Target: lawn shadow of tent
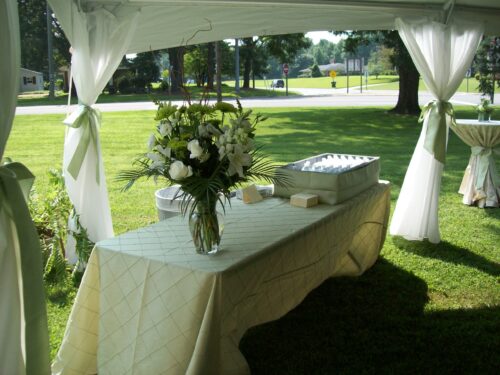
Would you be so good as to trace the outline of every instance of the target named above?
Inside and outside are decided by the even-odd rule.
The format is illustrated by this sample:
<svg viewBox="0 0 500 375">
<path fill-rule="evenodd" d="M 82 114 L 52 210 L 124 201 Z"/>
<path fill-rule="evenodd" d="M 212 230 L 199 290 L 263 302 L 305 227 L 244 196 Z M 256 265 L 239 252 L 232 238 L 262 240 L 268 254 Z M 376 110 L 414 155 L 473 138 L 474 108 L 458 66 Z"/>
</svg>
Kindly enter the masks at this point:
<svg viewBox="0 0 500 375">
<path fill-rule="evenodd" d="M 489 307 L 424 313 L 424 306 L 428 300 L 426 283 L 421 279 L 381 258 L 374 267 L 358 278 L 339 278 L 329 279 L 308 295 L 300 305 L 280 319 L 250 329 L 240 342 L 240 349 L 248 360 L 252 374 L 331 374 L 432 373 L 446 374 L 469 373 L 494 374 L 499 365 L 498 350 L 500 340 L 494 318 L 500 313 L 500 307 Z"/>
</svg>

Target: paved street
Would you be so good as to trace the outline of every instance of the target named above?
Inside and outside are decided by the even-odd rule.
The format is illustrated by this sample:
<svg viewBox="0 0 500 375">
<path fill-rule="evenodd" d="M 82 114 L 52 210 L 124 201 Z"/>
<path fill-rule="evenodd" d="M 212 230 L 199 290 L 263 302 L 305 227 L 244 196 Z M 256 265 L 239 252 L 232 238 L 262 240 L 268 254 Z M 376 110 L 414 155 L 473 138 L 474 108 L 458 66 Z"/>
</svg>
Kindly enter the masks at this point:
<svg viewBox="0 0 500 375">
<path fill-rule="evenodd" d="M 296 92 L 300 92 L 303 96 L 297 96 L 270 98 L 250 98 L 241 100 L 242 105 L 249 108 L 264 107 L 341 107 L 364 106 L 394 106 L 397 101 L 398 91 L 392 90 L 364 90 L 361 94 L 358 86 L 350 89 L 348 94 L 345 89 L 292 89 Z M 114 103 L 98 104 L 95 106 L 103 112 L 155 110 L 156 106 L 151 102 L 130 102 L 128 103 Z M 68 109 L 66 105 L 55 105 L 51 106 L 39 106 L 17 107 L 16 111 L 16 115 L 40 114 L 61 114 L 68 113 Z M 462 105 L 474 105 L 479 102 L 480 94 L 466 93 L 458 93 L 453 96 L 451 100 L 453 104 Z M 421 106 L 433 98 L 428 92 L 422 92 L 419 96 L 419 101 Z M 182 101 L 177 101 L 173 104 L 182 104 Z M 235 102 L 235 100 L 226 100 L 230 102 Z"/>
</svg>

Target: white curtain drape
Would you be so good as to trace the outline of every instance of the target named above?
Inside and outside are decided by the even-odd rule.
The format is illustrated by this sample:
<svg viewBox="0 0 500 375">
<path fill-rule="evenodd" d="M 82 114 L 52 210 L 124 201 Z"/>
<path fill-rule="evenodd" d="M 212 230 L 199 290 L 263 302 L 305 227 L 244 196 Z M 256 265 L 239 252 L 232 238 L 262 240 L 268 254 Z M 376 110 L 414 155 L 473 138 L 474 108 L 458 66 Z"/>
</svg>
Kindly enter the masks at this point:
<svg viewBox="0 0 500 375">
<path fill-rule="evenodd" d="M 42 278 L 41 254 L 37 235 L 26 204 L 26 198 L 33 180 L 33 176 L 26 167 L 19 163 L 2 163 L 5 147 L 12 125 L 16 104 L 19 85 L 20 50 L 18 12 L 16 0 L 1 0 L 0 5 L 0 186 L 0 360 L 0 374 L 49 374 L 48 332 Z"/>
<path fill-rule="evenodd" d="M 101 7 L 84 12 L 75 1 L 61 0 L 50 0 L 52 7 L 62 24 L 73 49 L 72 60 L 72 71 L 80 106 L 64 122 L 70 126 L 66 135 L 64 147 L 63 169 L 68 193 L 83 227 L 87 229 L 90 239 L 95 242 L 114 236 L 102 157 L 100 149 L 99 130 L 101 124 L 99 112 L 92 107 L 119 64 L 125 53 L 136 28 L 138 11 L 120 13 L 120 6 L 111 11 Z"/>
<path fill-rule="evenodd" d="M 0 373 L 25 374 L 21 336 L 21 293 L 18 281 L 20 270 L 17 260 L 19 250 L 15 243 L 10 220 L 4 208 L 0 205 L 0 337 L 3 343 L 0 352 Z M 17 3 L 13 0 L 9 0 L 0 4 L 0 57 L 0 163 L 10 131 L 15 111 L 17 93 L 19 85 L 18 79 L 19 75 L 20 53 L 18 26 Z"/>
<path fill-rule="evenodd" d="M 396 20 L 396 27 L 426 85 L 436 99 L 425 106 L 423 112 L 423 127 L 405 177 L 395 209 L 390 228 L 391 235 L 399 235 L 411 240 L 421 240 L 427 237 L 431 243 L 438 243 L 440 239 L 438 220 L 438 201 L 447 142 L 448 128 L 454 119 L 452 106 L 448 101 L 456 91 L 471 63 L 484 29 L 479 24 L 453 18 L 446 24 L 424 20 Z"/>
</svg>

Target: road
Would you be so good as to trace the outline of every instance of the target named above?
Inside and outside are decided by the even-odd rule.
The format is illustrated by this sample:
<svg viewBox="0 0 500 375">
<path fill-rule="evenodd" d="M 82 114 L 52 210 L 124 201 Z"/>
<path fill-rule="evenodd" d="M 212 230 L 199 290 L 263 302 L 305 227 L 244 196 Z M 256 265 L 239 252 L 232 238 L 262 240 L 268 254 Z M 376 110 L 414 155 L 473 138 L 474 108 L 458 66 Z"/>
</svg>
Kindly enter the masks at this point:
<svg viewBox="0 0 500 375">
<path fill-rule="evenodd" d="M 239 100 L 245 108 L 286 107 L 344 107 L 367 106 L 393 106 L 397 103 L 398 91 L 394 90 L 364 90 L 360 93 L 359 87 L 352 87 L 347 94 L 346 89 L 292 89 L 303 96 L 278 97 L 274 98 L 247 98 Z M 94 106 L 103 112 L 131 111 L 146 110 L 156 110 L 155 104 L 151 102 L 129 102 L 127 103 L 109 103 L 97 104 Z M 72 105 L 69 111 L 67 105 L 50 105 L 48 106 L 29 106 L 16 108 L 16 115 L 53 114 L 63 114 L 71 112 L 76 106 Z M 480 94 L 460 92 L 454 95 L 451 100 L 452 103 L 458 105 L 475 105 L 479 102 Z M 427 92 L 421 92 L 419 95 L 419 101 L 421 105 L 426 103 L 433 98 L 431 94 Z M 173 104 L 182 104 L 182 101 L 174 101 Z M 235 102 L 235 100 L 226 100 L 229 102 Z"/>
</svg>

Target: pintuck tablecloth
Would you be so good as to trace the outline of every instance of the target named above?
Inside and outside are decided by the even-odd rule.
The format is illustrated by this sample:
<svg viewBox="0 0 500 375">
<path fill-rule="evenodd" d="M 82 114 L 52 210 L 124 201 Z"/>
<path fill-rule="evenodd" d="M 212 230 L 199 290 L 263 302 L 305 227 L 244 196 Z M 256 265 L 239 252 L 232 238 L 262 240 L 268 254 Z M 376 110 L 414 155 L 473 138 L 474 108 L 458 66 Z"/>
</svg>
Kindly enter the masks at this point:
<svg viewBox="0 0 500 375">
<path fill-rule="evenodd" d="M 176 217 L 97 243 L 92 253 L 69 319 L 63 341 L 52 368 L 54 374 L 240 374 L 249 374 L 249 368 L 238 347 L 241 337 L 249 327 L 279 318 L 302 301 L 309 292 L 331 276 L 359 275 L 375 263 L 384 241 L 389 213 L 390 185 L 385 181 L 337 206 L 321 205 L 306 209 L 290 206 L 288 199 L 270 198 L 258 203 L 247 205 L 232 199 L 232 207 L 227 207 L 220 253 L 214 256 L 196 255 L 188 229 L 187 219 Z"/>
<path fill-rule="evenodd" d="M 463 196 L 463 204 L 476 205 L 481 208 L 488 207 L 499 207 L 500 199 L 500 178 L 497 171 L 495 163 L 495 154 L 500 156 L 500 121 L 496 121 L 480 122 L 476 120 L 463 120 L 461 119 L 456 121 L 457 125 L 450 128 L 468 145 L 471 146 L 471 154 L 459 191 Z"/>
</svg>

